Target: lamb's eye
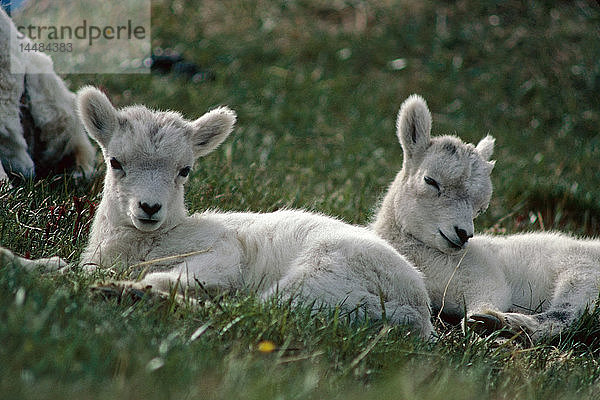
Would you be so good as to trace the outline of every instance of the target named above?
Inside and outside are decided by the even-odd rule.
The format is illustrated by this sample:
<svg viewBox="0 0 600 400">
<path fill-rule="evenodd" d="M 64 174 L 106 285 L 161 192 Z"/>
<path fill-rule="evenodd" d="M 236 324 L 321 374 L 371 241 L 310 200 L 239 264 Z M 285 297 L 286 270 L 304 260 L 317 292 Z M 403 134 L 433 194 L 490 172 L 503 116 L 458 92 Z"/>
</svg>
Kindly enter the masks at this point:
<svg viewBox="0 0 600 400">
<path fill-rule="evenodd" d="M 192 168 L 188 166 L 183 168 L 179 171 L 179 176 L 183 177 L 187 177 L 189 174 L 191 169 Z"/>
<path fill-rule="evenodd" d="M 113 169 L 118 170 L 123 170 L 123 168 L 121 164 L 117 159 L 113 157 L 113 158 L 110 159 L 110 164 Z"/>
<path fill-rule="evenodd" d="M 429 185 L 434 187 L 435 188 L 439 191 L 440 189 L 440 187 L 438 183 L 432 178 L 428 176 L 425 176 L 424 179 L 425 183 Z"/>
</svg>

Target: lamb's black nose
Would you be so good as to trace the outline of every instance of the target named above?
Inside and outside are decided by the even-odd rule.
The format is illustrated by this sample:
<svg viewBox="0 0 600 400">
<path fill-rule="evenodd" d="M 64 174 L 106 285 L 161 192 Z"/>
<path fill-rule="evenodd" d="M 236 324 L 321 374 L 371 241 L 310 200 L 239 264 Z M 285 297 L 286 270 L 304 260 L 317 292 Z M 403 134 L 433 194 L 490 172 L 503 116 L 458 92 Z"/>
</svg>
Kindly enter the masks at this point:
<svg viewBox="0 0 600 400">
<path fill-rule="evenodd" d="M 461 245 L 463 245 L 474 235 L 470 234 L 470 235 L 463 229 L 461 229 L 455 226 L 455 231 L 461 243 Z"/>
<path fill-rule="evenodd" d="M 149 204 L 145 203 L 139 202 L 139 207 L 150 217 L 156 213 L 162 208 L 161 204 L 157 203 L 151 206 Z"/>
</svg>

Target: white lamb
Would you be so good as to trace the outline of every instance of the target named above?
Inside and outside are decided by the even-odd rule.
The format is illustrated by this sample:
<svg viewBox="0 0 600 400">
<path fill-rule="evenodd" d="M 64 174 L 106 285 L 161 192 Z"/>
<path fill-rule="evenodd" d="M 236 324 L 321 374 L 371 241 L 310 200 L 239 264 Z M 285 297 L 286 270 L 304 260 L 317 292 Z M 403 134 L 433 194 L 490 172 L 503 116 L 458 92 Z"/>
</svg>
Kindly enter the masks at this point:
<svg viewBox="0 0 600 400">
<path fill-rule="evenodd" d="M 133 106 L 116 110 L 103 93 L 89 86 L 78 93 L 78 103 L 81 119 L 90 135 L 100 144 L 107 166 L 103 196 L 94 220 L 88 245 L 82 256 L 82 264 L 87 268 L 110 267 L 119 262 L 127 266 L 157 260 L 146 264 L 152 270 L 139 282 L 119 282 L 117 287 L 147 289 L 164 292 L 177 287 L 181 292 L 198 287 L 197 281 L 207 290 L 219 290 L 253 288 L 265 298 L 278 293 L 332 306 L 338 304 L 346 311 L 380 319 L 383 313 L 392 322 L 411 325 L 413 333 L 426 338 L 432 333 L 428 298 L 421 274 L 388 244 L 366 228 L 354 227 L 332 218 L 303 211 L 288 210 L 271 213 L 226 213 L 210 211 L 189 216 L 184 205 L 184 185 L 196 159 L 211 152 L 221 144 L 233 129 L 236 114 L 227 108 L 218 108 L 192 122 L 184 120 L 178 113 L 152 111 L 142 106 Z"/>
<path fill-rule="evenodd" d="M 525 332 L 534 341 L 559 334 L 579 317 L 587 307 L 592 308 L 599 295 L 600 281 L 600 240 L 579 240 L 560 233 L 533 233 L 504 236 L 478 235 L 474 237 L 473 220 L 487 208 L 492 192 L 490 176 L 494 163 L 489 161 L 493 151 L 494 139 L 488 135 L 476 146 L 463 143 L 459 138 L 451 136 L 430 137 L 431 117 L 425 101 L 416 94 L 406 100 L 400 110 L 397 123 L 397 134 L 404 153 L 403 165 L 385 196 L 371 228 L 388 241 L 423 273 L 434 312 L 441 310 L 447 317 L 462 318 L 466 308 L 469 324 L 485 332 L 505 328 L 516 333 Z"/>
<path fill-rule="evenodd" d="M 92 171 L 95 158 L 95 152 L 75 112 L 75 94 L 69 91 L 61 78 L 54 73 L 50 57 L 43 53 L 21 51 L 10 43 L 11 35 L 16 35 L 16 28 L 9 16 L 0 7 L 0 180 L 7 178 L 6 171 L 27 177 L 33 177 L 38 169 L 38 175 L 63 170 L 66 166 L 78 169 L 77 174 L 89 175 Z M 15 70 L 23 70 L 27 73 L 11 74 L 11 61 Z"/>
</svg>

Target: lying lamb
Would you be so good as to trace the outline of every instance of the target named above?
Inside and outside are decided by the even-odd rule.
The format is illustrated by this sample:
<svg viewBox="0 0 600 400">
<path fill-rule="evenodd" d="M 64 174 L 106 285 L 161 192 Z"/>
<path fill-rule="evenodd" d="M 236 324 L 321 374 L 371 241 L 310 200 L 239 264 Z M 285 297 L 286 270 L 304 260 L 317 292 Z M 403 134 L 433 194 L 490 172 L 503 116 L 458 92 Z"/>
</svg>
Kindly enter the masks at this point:
<svg viewBox="0 0 600 400">
<path fill-rule="evenodd" d="M 451 136 L 430 137 L 431 116 L 424 100 L 415 94 L 406 100 L 400 110 L 397 123 L 397 134 L 404 153 L 403 165 L 385 196 L 371 228 L 412 262 L 423 273 L 434 311 L 440 311 L 448 317 L 463 318 L 465 307 L 471 325 L 486 332 L 503 328 L 516 333 L 525 332 L 534 341 L 561 333 L 598 299 L 600 284 L 600 240 L 579 240 L 560 233 L 533 233 L 504 236 L 478 235 L 474 237 L 473 220 L 487 208 L 492 192 L 490 176 L 494 163 L 489 161 L 493 151 L 494 139 L 487 135 L 476 147 Z"/>
<path fill-rule="evenodd" d="M 191 122 L 184 120 L 178 113 L 152 111 L 142 106 L 133 106 L 116 110 L 102 92 L 89 86 L 78 93 L 78 105 L 81 119 L 88 132 L 100 144 L 107 166 L 103 196 L 96 214 L 88 244 L 82 256 L 82 265 L 89 269 L 112 266 L 119 263 L 129 266 L 144 263 L 152 269 L 138 282 L 128 281 L 116 283 L 118 287 L 164 292 L 178 288 L 180 292 L 199 287 L 197 281 L 207 290 L 254 288 L 264 298 L 277 294 L 329 305 L 341 305 L 343 310 L 375 318 L 385 317 L 396 323 L 410 325 L 413 333 L 426 338 L 432 333 L 428 298 L 421 274 L 388 244 L 366 228 L 354 227 L 332 218 L 303 211 L 288 210 L 269 213 L 230 213 L 210 211 L 189 216 L 184 205 L 184 185 L 196 159 L 213 151 L 232 131 L 235 120 L 234 112 L 225 107 L 216 109 Z"/>
</svg>

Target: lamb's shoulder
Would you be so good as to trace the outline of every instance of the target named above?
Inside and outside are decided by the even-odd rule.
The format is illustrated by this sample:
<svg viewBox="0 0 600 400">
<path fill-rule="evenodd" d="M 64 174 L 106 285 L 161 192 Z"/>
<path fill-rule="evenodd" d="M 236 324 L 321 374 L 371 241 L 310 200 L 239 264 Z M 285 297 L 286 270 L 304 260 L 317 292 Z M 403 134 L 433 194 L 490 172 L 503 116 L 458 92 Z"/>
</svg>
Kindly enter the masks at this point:
<svg viewBox="0 0 600 400">
<path fill-rule="evenodd" d="M 93 232 L 87 245 L 81 257 L 81 265 L 86 268 L 91 269 L 98 267 L 109 268 L 117 264 L 126 265 L 134 264 L 145 260 L 145 256 L 149 253 L 152 246 L 152 241 L 150 237 L 141 235 L 133 229 L 129 228 L 108 228 L 106 225 L 98 223 Z"/>
<path fill-rule="evenodd" d="M 503 272 L 493 258 L 493 247 L 497 245 L 484 238 L 472 238 L 465 249 L 459 252 L 447 253 L 432 248 L 420 242 L 409 236 L 405 235 L 395 243 L 396 249 L 410 261 L 423 273 L 428 292 L 431 298 L 433 309 L 440 309 L 443 302 L 445 313 L 460 315 L 464 307 L 463 302 L 466 297 L 473 297 L 490 286 L 502 285 L 505 281 Z"/>
<path fill-rule="evenodd" d="M 174 227 L 169 228 L 164 231 L 158 232 L 152 235 L 152 244 L 154 248 L 151 253 L 152 256 L 161 257 L 165 257 L 189 253 L 202 252 L 215 248 L 232 247 L 232 252 L 237 242 L 237 236 L 236 232 L 224 217 L 224 213 L 209 212 L 194 214 L 186 218 Z"/>
</svg>

